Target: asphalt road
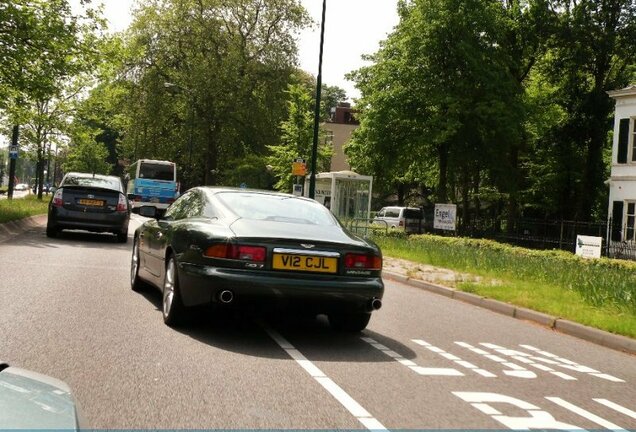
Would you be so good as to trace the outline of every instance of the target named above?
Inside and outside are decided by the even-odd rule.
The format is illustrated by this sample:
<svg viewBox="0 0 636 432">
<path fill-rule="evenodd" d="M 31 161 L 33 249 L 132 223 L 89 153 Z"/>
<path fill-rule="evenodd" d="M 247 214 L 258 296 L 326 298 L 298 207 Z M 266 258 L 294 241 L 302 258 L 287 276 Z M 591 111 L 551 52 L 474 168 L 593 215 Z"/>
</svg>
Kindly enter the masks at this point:
<svg viewBox="0 0 636 432">
<path fill-rule="evenodd" d="M 128 428 L 405 429 L 551 429 L 636 429 L 636 358 L 530 324 L 411 287 L 387 281 L 383 308 L 374 315 L 368 329 L 360 335 L 345 335 L 332 332 L 324 320 L 272 319 L 245 316 L 201 317 L 182 330 L 169 329 L 161 320 L 159 292 L 134 293 L 129 287 L 130 244 L 117 244 L 112 236 L 69 232 L 56 239 L 46 239 L 43 226 L 0 244 L 0 358 L 13 364 L 60 378 L 70 385 L 91 428 Z"/>
</svg>

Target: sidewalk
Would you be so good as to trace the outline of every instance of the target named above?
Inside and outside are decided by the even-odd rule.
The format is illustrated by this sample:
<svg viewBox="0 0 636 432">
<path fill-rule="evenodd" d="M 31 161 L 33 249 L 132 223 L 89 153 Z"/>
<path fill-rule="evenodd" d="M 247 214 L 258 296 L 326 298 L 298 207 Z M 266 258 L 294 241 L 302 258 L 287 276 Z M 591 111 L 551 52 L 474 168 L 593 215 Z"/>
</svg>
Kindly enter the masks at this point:
<svg viewBox="0 0 636 432">
<path fill-rule="evenodd" d="M 383 260 L 383 278 L 399 282 L 437 294 L 468 303 L 514 318 L 533 322 L 568 335 L 610 348 L 631 354 L 636 356 L 636 339 L 618 335 L 546 314 L 462 291 L 453 288 L 459 282 L 480 280 L 478 276 L 455 272 L 450 270 L 385 256 Z"/>
</svg>

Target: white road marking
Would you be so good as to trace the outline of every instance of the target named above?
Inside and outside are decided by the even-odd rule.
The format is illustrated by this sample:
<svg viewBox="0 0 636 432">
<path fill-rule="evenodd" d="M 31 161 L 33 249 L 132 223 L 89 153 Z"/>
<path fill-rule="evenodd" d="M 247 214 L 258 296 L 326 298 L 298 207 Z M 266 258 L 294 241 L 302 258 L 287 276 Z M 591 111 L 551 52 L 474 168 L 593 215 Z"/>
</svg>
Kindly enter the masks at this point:
<svg viewBox="0 0 636 432">
<path fill-rule="evenodd" d="M 305 357 L 290 343 L 278 333 L 274 330 L 266 326 L 263 326 L 265 330 L 275 342 L 311 376 L 326 390 L 366 428 L 370 430 L 388 430 L 384 426 L 346 392 L 332 380 L 324 374 L 321 370 Z"/>
<path fill-rule="evenodd" d="M 535 368 L 554 375 L 565 380 L 577 380 L 576 378 L 561 372 L 557 372 L 553 369 L 547 366 L 534 362 L 532 355 L 520 351 L 508 349 L 491 343 L 481 343 L 481 345 L 493 350 L 502 355 L 508 356 L 521 363 L 523 363 Z M 503 364 L 515 370 L 514 366 L 512 368 L 508 362 Z"/>
<path fill-rule="evenodd" d="M 470 392 L 453 392 L 454 395 L 469 403 L 475 408 L 488 415 L 494 420 L 515 431 L 520 430 L 538 429 L 547 430 L 563 430 L 568 431 L 577 430 L 581 430 L 580 427 L 557 421 L 551 414 L 528 402 L 505 395 L 494 393 Z M 514 412 L 518 413 L 520 409 L 526 412 L 529 416 L 521 417 L 504 416 L 500 412 L 489 404 L 494 403 L 505 405 L 510 405 L 515 407 Z"/>
<path fill-rule="evenodd" d="M 429 343 L 420 339 L 412 339 L 412 343 L 413 342 L 428 349 L 433 352 L 437 353 L 445 358 L 450 360 L 463 367 L 469 369 L 478 374 L 482 376 L 491 378 L 496 376 L 495 374 L 479 368 L 475 365 L 471 363 L 462 360 L 458 357 L 452 354 L 448 353 L 441 349 L 432 345 Z"/>
<path fill-rule="evenodd" d="M 361 339 L 377 349 L 420 375 L 429 376 L 463 376 L 464 374 L 457 370 L 450 368 L 432 368 L 422 367 L 411 361 L 406 359 L 373 339 L 368 337 L 362 337 Z"/>
<path fill-rule="evenodd" d="M 528 370 L 523 367 L 513 363 L 507 362 L 502 358 L 498 356 L 490 354 L 490 353 L 465 342 L 454 342 L 458 345 L 484 357 L 490 360 L 498 363 L 508 368 L 503 370 L 503 373 L 508 376 L 527 379 L 534 379 L 538 376 L 533 372 Z"/>
<path fill-rule="evenodd" d="M 597 424 L 607 429 L 618 431 L 625 431 L 625 429 L 592 413 L 579 407 L 572 404 L 560 398 L 556 397 L 546 397 L 546 399 L 566 409 L 587 419 L 592 422 Z"/>
<path fill-rule="evenodd" d="M 530 356 L 530 358 L 535 361 L 541 362 L 555 366 L 558 366 L 570 370 L 591 375 L 608 381 L 620 383 L 625 383 L 625 381 L 621 379 L 608 374 L 602 373 L 599 371 L 589 367 L 581 365 L 573 361 L 558 356 L 554 354 L 540 349 L 531 345 L 520 344 L 520 346 L 530 351 L 540 354 L 545 357 Z M 558 376 L 556 372 L 554 374 Z"/>
<path fill-rule="evenodd" d="M 624 383 L 625 381 L 621 379 L 608 374 L 600 373 L 591 373 L 590 375 L 594 376 L 613 382 L 617 382 Z"/>
<path fill-rule="evenodd" d="M 620 413 L 621 413 L 634 419 L 636 419 L 636 411 L 631 410 L 615 403 L 606 399 L 598 398 L 593 399 L 593 400 Z"/>
</svg>

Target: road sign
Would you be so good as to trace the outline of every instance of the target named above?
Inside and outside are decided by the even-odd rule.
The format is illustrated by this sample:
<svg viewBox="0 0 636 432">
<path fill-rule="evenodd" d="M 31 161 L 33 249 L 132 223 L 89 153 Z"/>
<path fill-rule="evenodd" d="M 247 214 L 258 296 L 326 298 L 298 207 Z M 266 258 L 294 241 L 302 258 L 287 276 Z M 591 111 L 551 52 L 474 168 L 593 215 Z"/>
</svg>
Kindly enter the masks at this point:
<svg viewBox="0 0 636 432">
<path fill-rule="evenodd" d="M 301 158 L 296 158 L 292 164 L 292 175 L 295 176 L 304 176 L 307 174 L 307 170 L 305 160 Z"/>
<path fill-rule="evenodd" d="M 456 227 L 456 216 L 457 210 L 456 205 L 452 204 L 435 204 L 434 223 L 434 229 L 439 229 L 444 230 L 455 231 Z"/>
<path fill-rule="evenodd" d="M 10 159 L 17 159 L 18 157 L 18 146 L 16 145 L 11 145 L 9 148 L 9 155 Z"/>
</svg>

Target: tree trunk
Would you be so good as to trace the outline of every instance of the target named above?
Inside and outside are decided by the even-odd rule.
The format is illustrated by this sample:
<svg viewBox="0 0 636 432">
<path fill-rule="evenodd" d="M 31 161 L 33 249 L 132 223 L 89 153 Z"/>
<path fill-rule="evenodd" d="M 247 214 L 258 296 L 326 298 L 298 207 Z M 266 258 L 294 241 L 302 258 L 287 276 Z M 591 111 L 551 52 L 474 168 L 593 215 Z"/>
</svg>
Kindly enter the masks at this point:
<svg viewBox="0 0 636 432">
<path fill-rule="evenodd" d="M 437 197 L 438 203 L 448 203 L 448 193 L 447 186 L 448 180 L 447 176 L 448 164 L 448 144 L 444 143 L 438 147 L 439 166 L 439 175 L 437 193 Z"/>
</svg>

